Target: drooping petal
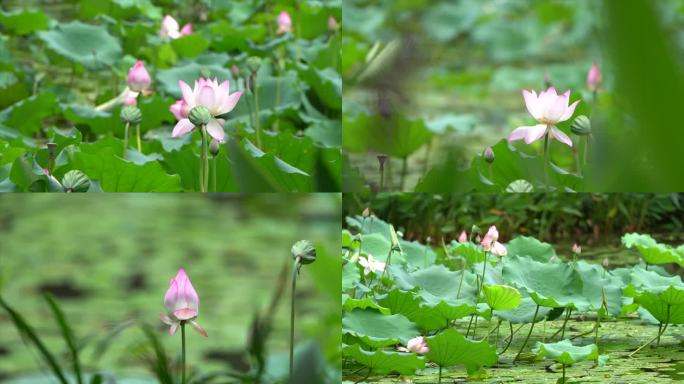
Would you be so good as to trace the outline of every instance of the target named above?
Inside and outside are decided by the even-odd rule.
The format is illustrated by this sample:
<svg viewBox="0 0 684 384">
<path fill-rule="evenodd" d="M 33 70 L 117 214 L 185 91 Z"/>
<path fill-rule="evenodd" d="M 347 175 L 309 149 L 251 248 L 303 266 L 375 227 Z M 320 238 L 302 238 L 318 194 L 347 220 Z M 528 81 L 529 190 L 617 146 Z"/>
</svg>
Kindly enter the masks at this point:
<svg viewBox="0 0 684 384">
<path fill-rule="evenodd" d="M 528 127 L 527 134 L 524 140 L 526 144 L 529 144 L 542 138 L 546 132 L 547 128 L 547 125 L 543 124 L 539 124 L 534 126 Z"/>
<path fill-rule="evenodd" d="M 550 136 L 558 141 L 567 145 L 571 147 L 573 146 L 572 140 L 564 133 L 560 130 L 554 126 L 554 127 L 551 128 Z"/>
<path fill-rule="evenodd" d="M 213 138 L 219 141 L 219 142 L 223 142 L 225 134 L 224 133 L 223 127 L 219 122 L 218 120 L 214 119 L 212 119 L 207 125 L 207 133 Z"/>
<path fill-rule="evenodd" d="M 172 337 L 175 334 L 179 326 L 179 323 L 177 322 L 171 325 L 169 329 L 169 333 Z"/>
<path fill-rule="evenodd" d="M 561 122 L 566 121 L 571 118 L 580 100 L 577 100 L 567 108 L 565 112 L 560 118 L 558 122 Z"/>
<path fill-rule="evenodd" d="M 218 114 L 222 114 L 227 113 L 233 110 L 238 102 L 243 93 L 242 91 L 237 91 L 231 94 L 230 94 L 224 99 L 220 109 L 220 113 Z"/>
<path fill-rule="evenodd" d="M 190 321 L 190 323 L 194 330 L 198 332 L 201 336 L 206 337 L 208 337 L 206 330 L 205 330 L 195 321 Z"/>
<path fill-rule="evenodd" d="M 523 139 L 527 136 L 527 132 L 530 127 L 524 126 L 522 127 L 516 128 L 508 137 L 508 141 L 510 142 Z"/>
<path fill-rule="evenodd" d="M 197 103 L 198 105 L 206 107 L 210 109 L 214 106 L 216 96 L 214 90 L 211 86 L 205 85 L 200 90 L 197 99 Z"/>
<path fill-rule="evenodd" d="M 178 83 L 181 89 L 182 93 L 182 98 L 185 103 L 190 107 L 188 108 L 193 108 L 196 104 L 195 105 L 195 100 L 194 93 L 190 86 L 181 80 L 179 80 Z"/>
<path fill-rule="evenodd" d="M 188 118 L 178 121 L 174 128 L 172 132 L 172 137 L 178 137 L 190 132 L 195 128 L 193 124 L 192 124 Z"/>
<path fill-rule="evenodd" d="M 530 91 L 524 90 L 522 91 L 526 106 L 529 112 L 535 119 L 539 120 L 541 117 L 541 112 L 539 106 L 538 97 L 535 91 Z"/>
</svg>

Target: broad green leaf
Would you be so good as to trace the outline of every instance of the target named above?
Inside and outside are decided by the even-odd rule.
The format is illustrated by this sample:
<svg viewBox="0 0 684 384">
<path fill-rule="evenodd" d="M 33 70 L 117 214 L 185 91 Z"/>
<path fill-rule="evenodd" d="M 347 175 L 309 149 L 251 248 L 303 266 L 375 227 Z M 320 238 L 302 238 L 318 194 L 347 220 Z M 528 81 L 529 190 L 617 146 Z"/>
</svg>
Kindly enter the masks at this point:
<svg viewBox="0 0 684 384">
<path fill-rule="evenodd" d="M 574 346 L 570 340 L 564 340 L 554 343 L 544 343 L 538 342 L 532 351 L 538 354 L 539 357 L 550 358 L 561 364 L 569 365 L 589 359 L 594 360 L 598 359 L 598 348 L 596 344 L 592 344 L 584 346 Z"/>
<path fill-rule="evenodd" d="M 570 265 L 563 263 L 539 262 L 527 257 L 519 257 L 513 256 L 507 258 L 504 264 L 502 274 L 504 281 L 517 288 L 526 290 L 530 296 L 538 305 L 546 307 L 564 307 L 573 305 L 574 297 L 582 294 L 582 282 L 580 276 Z"/>
<path fill-rule="evenodd" d="M 57 102 L 56 96 L 52 93 L 46 92 L 25 99 L 18 102 L 2 112 L 3 116 L 5 113 L 7 117 L 3 124 L 8 127 L 13 128 L 22 133 L 29 136 L 34 134 L 40 131 L 42 127 L 42 120 L 54 114 L 56 108 Z"/>
<path fill-rule="evenodd" d="M 676 263 L 683 267 L 684 267 L 684 255 L 671 246 L 658 243 L 649 235 L 634 233 L 630 233 L 623 235 L 622 240 L 623 245 L 628 248 L 636 247 L 646 262 L 652 264 Z"/>
<path fill-rule="evenodd" d="M 533 237 L 519 236 L 510 241 L 507 245 L 508 255 L 514 255 L 523 257 L 527 256 L 536 261 L 543 262 L 548 262 L 556 253 L 552 245 L 540 241 Z"/>
<path fill-rule="evenodd" d="M 382 350 L 368 351 L 363 349 L 357 343 L 352 345 L 343 345 L 342 350 L 342 354 L 352 358 L 359 363 L 370 368 L 372 372 L 381 374 L 394 372 L 407 375 L 413 374 L 416 371 L 425 367 L 425 362 L 424 358 L 412 353 L 405 353 Z"/>
<path fill-rule="evenodd" d="M 195 81 L 202 77 L 206 77 L 210 78 L 217 77 L 219 82 L 226 80 L 231 80 L 232 76 L 229 69 L 214 65 L 202 65 L 192 62 L 184 66 L 178 66 L 171 69 L 157 71 L 156 79 L 160 89 L 165 93 L 177 99 L 181 98 L 181 91 L 177 81 L 182 80 L 189 85 L 193 87 Z M 230 93 L 237 91 L 235 81 L 231 81 L 230 86 Z M 239 105 L 245 101 L 241 100 L 238 104 Z"/>
<path fill-rule="evenodd" d="M 490 307 L 494 310 L 503 310 L 516 308 L 520 304 L 521 296 L 517 289 L 503 285 L 484 285 L 483 289 L 485 297 L 485 300 Z"/>
<path fill-rule="evenodd" d="M 428 348 L 431 350 L 427 355 L 428 360 L 440 366 L 445 367 L 453 366 L 459 364 L 464 365 L 469 375 L 476 373 L 483 366 L 490 366 L 496 363 L 498 359 L 495 348 L 490 345 L 484 340 L 477 342 L 466 339 L 462 334 L 450 328 L 434 336 L 426 338 Z"/>
<path fill-rule="evenodd" d="M 547 307 L 540 307 L 537 312 L 536 319 L 534 316 L 537 305 L 531 297 L 523 297 L 519 305 L 515 309 L 501 310 L 494 310 L 492 314 L 502 319 L 517 324 L 523 324 L 532 323 L 533 321 L 538 322 L 546 318 L 552 310 Z"/>
<path fill-rule="evenodd" d="M 467 299 L 452 300 L 448 302 L 443 300 L 434 300 L 427 302 L 412 291 L 403 291 L 399 289 L 394 289 L 387 293 L 377 298 L 379 304 L 390 309 L 392 313 L 404 315 L 422 329 L 427 331 L 431 331 L 443 329 L 449 321 L 461 318 L 476 313 L 477 308 L 473 300 Z"/>
<path fill-rule="evenodd" d="M 409 340 L 420 335 L 415 325 L 402 315 L 398 314 L 390 315 L 384 315 L 379 311 L 372 309 L 356 309 L 351 312 L 344 313 L 342 321 L 342 333 L 351 335 L 361 340 L 370 347 L 377 348 L 401 343 L 405 345 Z"/>
<path fill-rule="evenodd" d="M 6 30 L 17 35 L 26 35 L 32 32 L 40 30 L 48 29 L 50 20 L 42 10 L 18 9 L 8 12 L 0 11 L 0 25 L 4 26 Z"/>
<path fill-rule="evenodd" d="M 73 21 L 69 23 L 59 23 L 56 28 L 49 31 L 42 31 L 37 33 L 39 38 L 45 43 L 47 47 L 70 60 L 78 63 L 89 69 L 98 69 L 109 66 L 113 66 L 120 57 L 122 52 L 119 42 L 115 37 L 112 37 L 104 26 L 96 26 L 82 23 L 78 21 Z"/>
<path fill-rule="evenodd" d="M 343 294 L 343 302 L 342 306 L 344 311 L 351 312 L 356 309 L 364 309 L 369 308 L 377 310 L 384 315 L 390 315 L 391 313 L 389 309 L 381 306 L 370 298 L 366 297 L 361 299 L 356 299 L 346 296 L 345 298 Z"/>
<path fill-rule="evenodd" d="M 355 118 L 343 119 L 342 137 L 344 149 L 353 152 L 359 152 L 374 151 L 401 158 L 411 155 L 425 144 L 432 138 L 432 134 L 427 128 L 422 120 L 409 120 L 403 117 L 395 115 L 386 118 L 381 116 L 370 116 L 362 114 Z"/>
<path fill-rule="evenodd" d="M 172 40 L 171 44 L 175 51 L 182 57 L 195 57 L 199 55 L 206 50 L 209 46 L 209 41 L 203 37 L 200 33 L 194 33 L 189 35 L 180 37 L 180 38 Z"/>
</svg>

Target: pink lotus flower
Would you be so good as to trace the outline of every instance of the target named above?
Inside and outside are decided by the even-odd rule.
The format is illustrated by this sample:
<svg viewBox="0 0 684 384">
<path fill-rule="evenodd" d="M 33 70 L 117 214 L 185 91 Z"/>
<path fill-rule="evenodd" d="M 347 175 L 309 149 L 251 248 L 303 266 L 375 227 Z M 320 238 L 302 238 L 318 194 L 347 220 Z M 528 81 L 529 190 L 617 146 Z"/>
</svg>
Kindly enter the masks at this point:
<svg viewBox="0 0 684 384">
<path fill-rule="evenodd" d="M 331 15 L 330 15 L 328 19 L 328 28 L 333 31 L 337 31 L 339 29 L 339 25 L 336 19 Z"/>
<path fill-rule="evenodd" d="M 572 140 L 564 133 L 555 126 L 555 124 L 571 119 L 579 100 L 569 106 L 570 90 L 559 96 L 554 87 L 550 87 L 547 91 L 542 91 L 538 96 L 535 91 L 531 91 L 523 90 L 523 94 L 527 108 L 530 113 L 540 124 L 533 126 L 525 126 L 515 129 L 508 138 L 509 142 L 524 139 L 525 143 L 529 144 L 542 138 L 547 134 L 552 138 L 572 147 Z"/>
<path fill-rule="evenodd" d="M 599 86 L 602 81 L 602 74 L 598 66 L 594 63 L 593 63 L 588 73 L 587 78 L 587 88 L 593 92 L 597 90 Z"/>
<path fill-rule="evenodd" d="M 430 352 L 429 348 L 427 346 L 426 341 L 423 336 L 418 336 L 408 341 L 406 348 L 400 347 L 397 349 L 402 352 L 413 352 L 419 354 L 426 354 Z"/>
<path fill-rule="evenodd" d="M 212 80 L 201 78 L 194 83 L 194 89 L 180 79 L 178 82 L 182 92 L 182 101 L 187 105 L 188 111 L 197 106 L 205 106 L 214 117 L 233 111 L 243 92 L 239 91 L 232 93 L 229 92 L 229 82 L 227 79 L 219 85 L 216 77 Z M 221 142 L 224 140 L 223 119 L 219 119 L 213 118 L 206 126 L 208 134 L 215 139 Z M 194 130 L 195 126 L 191 123 L 189 119 L 184 117 L 178 121 L 172 132 L 172 137 L 178 137 Z"/>
<path fill-rule="evenodd" d="M 141 60 L 137 60 L 135 64 L 129 71 L 127 81 L 129 87 L 132 91 L 136 92 L 140 92 L 147 89 L 151 83 L 151 79 L 149 74 L 145 68 Z"/>
<path fill-rule="evenodd" d="M 183 99 L 181 99 L 176 101 L 173 105 L 171 105 L 169 109 L 171 113 L 175 116 L 177 120 L 181 120 L 187 118 L 189 113 L 190 109 Z"/>
<path fill-rule="evenodd" d="M 171 15 L 167 15 L 163 18 L 161 26 L 160 37 L 165 38 L 177 39 L 182 36 L 192 34 L 192 24 L 185 24 L 181 30 L 179 24 Z"/>
<path fill-rule="evenodd" d="M 195 330 L 203 336 L 207 337 L 206 331 L 193 320 L 198 316 L 199 304 L 199 298 L 196 292 L 183 268 L 180 268 L 175 278 L 170 281 L 170 286 L 165 295 L 164 299 L 164 303 L 169 315 L 162 314 L 161 319 L 165 324 L 170 325 L 169 334 L 174 335 L 179 325 L 184 322 L 190 323 Z"/>
<path fill-rule="evenodd" d="M 368 258 L 364 257 L 363 256 L 359 257 L 359 264 L 364 267 L 364 275 L 368 275 L 372 272 L 382 272 L 385 268 L 385 263 L 374 259 L 372 255 L 368 255 Z"/>
<path fill-rule="evenodd" d="M 292 21 L 290 16 L 286 11 L 282 11 L 278 16 L 277 20 L 278 28 L 276 32 L 278 34 L 283 34 L 288 32 L 292 32 Z"/>
<path fill-rule="evenodd" d="M 137 105 L 137 97 L 139 96 L 139 92 L 135 92 L 129 90 L 124 97 L 124 105 L 134 106 Z"/>
<path fill-rule="evenodd" d="M 466 231 L 462 231 L 458 239 L 459 244 L 460 243 L 464 243 L 468 241 L 468 237 Z"/>
<path fill-rule="evenodd" d="M 482 240 L 481 244 L 483 248 L 486 252 L 490 252 L 497 256 L 507 256 L 507 250 L 504 245 L 498 242 L 499 235 L 498 231 L 494 225 L 490 226 L 490 227 Z"/>
</svg>

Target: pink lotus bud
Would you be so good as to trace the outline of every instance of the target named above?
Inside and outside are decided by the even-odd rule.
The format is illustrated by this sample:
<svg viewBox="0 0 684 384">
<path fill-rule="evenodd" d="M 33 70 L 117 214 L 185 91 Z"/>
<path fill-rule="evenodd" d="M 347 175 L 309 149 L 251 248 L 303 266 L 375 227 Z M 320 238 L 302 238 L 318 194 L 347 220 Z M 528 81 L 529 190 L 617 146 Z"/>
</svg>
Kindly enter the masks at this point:
<svg viewBox="0 0 684 384">
<path fill-rule="evenodd" d="M 482 240 L 481 245 L 482 245 L 484 250 L 486 251 L 490 251 L 495 242 L 497 242 L 499 234 L 495 226 L 493 225 L 492 225 Z"/>
<path fill-rule="evenodd" d="M 365 207 L 362 213 L 363 218 L 364 217 L 369 217 L 370 215 L 370 211 L 369 207 Z"/>
<path fill-rule="evenodd" d="M 234 63 L 231 67 L 231 72 L 234 78 L 236 78 L 236 79 L 240 77 L 240 71 L 237 65 L 235 64 Z"/>
<path fill-rule="evenodd" d="M 466 231 L 464 231 L 466 230 L 462 231 L 458 239 L 459 244 L 460 243 L 464 243 L 468 242 L 468 237 Z"/>
<path fill-rule="evenodd" d="M 429 348 L 428 348 L 425 340 L 423 336 L 419 336 L 408 341 L 407 346 L 407 350 L 411 352 L 414 352 L 418 354 L 425 354 L 430 352 Z"/>
<path fill-rule="evenodd" d="M 573 253 L 577 255 L 581 254 L 581 245 L 580 247 L 577 243 L 573 244 L 572 248 L 571 248 Z"/>
<path fill-rule="evenodd" d="M 176 331 L 181 322 L 187 322 L 191 324 L 193 328 L 206 338 L 206 332 L 193 320 L 198 316 L 199 302 L 199 298 L 196 292 L 183 268 L 180 268 L 175 278 L 170 281 L 170 286 L 165 295 L 164 300 L 164 304 L 169 314 L 161 316 L 162 321 L 171 326 L 169 331 L 172 336 Z"/>
<path fill-rule="evenodd" d="M 124 105 L 132 106 L 136 106 L 137 104 L 137 96 L 140 94 L 137 92 L 136 92 L 131 91 L 127 92 L 124 98 Z"/>
<path fill-rule="evenodd" d="M 286 11 L 282 11 L 278 16 L 277 20 L 278 28 L 276 32 L 278 34 L 283 34 L 288 32 L 292 32 L 292 21 L 290 16 Z"/>
<path fill-rule="evenodd" d="M 587 88 L 593 92 L 597 90 L 600 85 L 602 81 L 602 74 L 598 66 L 594 63 L 593 63 L 588 73 L 587 78 Z"/>
<path fill-rule="evenodd" d="M 145 68 L 143 62 L 138 59 L 135 64 L 129 71 L 127 82 L 130 89 L 135 92 L 140 92 L 149 88 L 151 83 L 151 79 L 149 74 Z"/>
<path fill-rule="evenodd" d="M 162 21 L 160 33 L 160 37 L 164 38 L 168 38 L 175 39 L 180 37 L 179 26 L 178 22 L 170 15 L 166 15 Z"/>
<path fill-rule="evenodd" d="M 180 31 L 180 35 L 183 36 L 189 35 L 192 34 L 193 30 L 192 24 L 191 23 L 187 23 L 189 24 L 184 25 Z"/>
<path fill-rule="evenodd" d="M 223 142 L 225 134 L 223 128 L 224 120 L 217 117 L 233 110 L 240 98 L 243 92 L 239 91 L 231 93 L 229 91 L 229 81 L 225 80 L 219 85 L 217 78 L 211 79 L 200 78 L 195 84 L 193 88 L 181 80 L 178 81 L 182 94 L 182 100 L 190 110 L 198 106 L 205 107 L 211 115 L 211 118 L 205 126 L 209 135 L 220 142 Z M 189 119 L 184 117 L 178 121 L 172 132 L 172 137 L 178 137 L 194 130 L 195 126 Z M 175 116 L 183 116 L 181 114 Z"/>
<path fill-rule="evenodd" d="M 181 99 L 176 101 L 173 105 L 171 105 L 169 109 L 171 113 L 175 116 L 177 120 L 181 120 L 187 118 L 189 113 L 190 108 L 188 106 L 184 101 L 185 100 Z"/>
<path fill-rule="evenodd" d="M 602 261 L 602 264 L 604 268 L 607 268 L 609 265 L 609 260 L 606 256 Z"/>
<path fill-rule="evenodd" d="M 331 15 L 330 15 L 328 19 L 328 28 L 333 31 L 337 31 L 339 29 L 339 25 L 335 18 Z"/>
</svg>

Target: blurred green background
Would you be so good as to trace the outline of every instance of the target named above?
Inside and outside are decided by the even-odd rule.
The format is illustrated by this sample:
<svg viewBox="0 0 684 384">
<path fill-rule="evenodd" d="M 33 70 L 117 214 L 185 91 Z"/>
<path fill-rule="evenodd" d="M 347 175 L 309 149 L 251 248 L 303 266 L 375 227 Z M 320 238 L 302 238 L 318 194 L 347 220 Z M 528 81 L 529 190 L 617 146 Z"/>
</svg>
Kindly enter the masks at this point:
<svg viewBox="0 0 684 384">
<path fill-rule="evenodd" d="M 153 324 L 171 357 L 180 355 L 180 335 L 170 336 L 158 316 L 165 311 L 163 297 L 178 268 L 184 266 L 200 297 L 199 323 L 208 331 L 209 338 L 205 339 L 193 332 L 188 333 L 188 364 L 204 373 L 231 368 L 239 370 L 246 366 L 245 351 L 250 325 L 255 311 L 265 311 L 275 290 L 278 276 L 285 262 L 291 268 L 290 248 L 296 240 L 307 239 L 314 243 L 318 252 L 318 261 L 302 268 L 297 288 L 297 342 L 316 341 L 332 367 L 338 368 L 339 325 L 340 265 L 338 257 L 341 198 L 336 194 L 289 195 L 283 194 L 245 195 L 178 195 L 122 194 L 72 197 L 0 195 L 0 294 L 36 328 L 54 354 L 65 359 L 66 347 L 42 294 L 51 291 L 64 310 L 78 338 L 84 342 L 81 358 L 86 371 L 99 368 L 122 377 L 149 377 L 139 354 L 144 335 L 136 325 L 126 329 L 115 338 L 108 351 L 98 361 L 94 353 L 96 345 L 114 328 L 130 320 Z M 41 362 L 33 347 L 25 346 L 3 310 L 0 314 L 0 380 L 38 372 Z M 287 351 L 289 339 L 289 286 L 287 282 L 287 289 L 277 310 L 272 335 L 267 342 L 269 357 L 282 362 L 274 370 L 287 369 Z"/>
<path fill-rule="evenodd" d="M 480 167 L 478 160 L 485 147 L 501 143 L 516 127 L 534 124 L 521 96 L 521 89 L 541 90 L 552 84 L 560 91 L 572 90 L 571 100 L 582 100 L 574 114 L 591 116 L 594 143 L 582 178 L 575 177 L 575 161 L 569 148 L 555 142 L 551 144 L 551 160 L 568 174 L 558 172 L 563 181 L 557 188 L 581 191 L 625 191 L 664 192 L 683 190 L 684 179 L 670 176 L 682 173 L 684 158 L 676 155 L 684 141 L 684 131 L 672 111 L 680 109 L 684 86 L 682 66 L 684 55 L 684 0 L 657 0 L 348 0 L 342 5 L 345 18 L 343 45 L 344 116 L 342 141 L 349 165 L 345 171 L 345 191 L 380 190 L 378 154 L 387 154 L 384 190 L 437 192 L 456 191 L 499 191 L 507 185 L 488 186 L 468 167 Z M 603 80 L 595 101 L 586 84 L 587 73 L 593 61 L 602 69 Z M 500 178 L 507 182 L 535 174 L 523 165 Z M 531 146 L 516 144 L 523 158 L 540 152 L 540 142 Z M 570 135 L 571 119 L 558 126 Z M 585 148 L 582 141 L 577 148 L 581 154 Z M 578 145 L 578 136 L 569 135 Z"/>
</svg>

